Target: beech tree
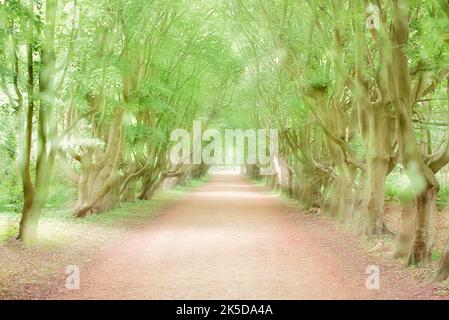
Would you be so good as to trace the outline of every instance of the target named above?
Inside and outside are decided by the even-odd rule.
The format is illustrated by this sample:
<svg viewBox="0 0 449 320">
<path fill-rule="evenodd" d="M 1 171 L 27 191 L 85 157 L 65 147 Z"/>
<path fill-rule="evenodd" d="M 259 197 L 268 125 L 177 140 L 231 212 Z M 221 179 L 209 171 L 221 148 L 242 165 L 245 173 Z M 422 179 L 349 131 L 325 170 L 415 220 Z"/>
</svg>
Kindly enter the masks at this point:
<svg viewBox="0 0 449 320">
<path fill-rule="evenodd" d="M 72 211 L 75 218 L 82 218 L 92 214 L 104 214 L 126 201 L 149 200 L 165 184 L 175 184 L 204 175 L 209 167 L 204 164 L 171 164 L 169 157 L 171 146 L 170 133 L 175 129 L 191 130 L 193 121 L 200 120 L 203 128 L 277 128 L 279 133 L 279 154 L 270 158 L 276 173 L 265 178 L 267 186 L 298 200 L 307 212 L 320 212 L 343 222 L 357 225 L 361 235 L 371 240 L 386 236 L 396 238 L 395 257 L 404 259 L 407 265 L 425 266 L 430 263 L 434 248 L 434 217 L 445 181 L 440 177 L 447 172 L 449 159 L 449 32 L 449 3 L 445 0 L 377 0 L 373 2 L 356 0 L 266 0 L 233 0 L 228 2 L 140 0 L 9 0 L 0 2 L 0 129 L 1 189 L 10 201 L 20 205 L 21 217 L 18 239 L 30 244 L 36 241 L 39 218 L 45 208 L 55 172 L 77 188 L 77 199 Z M 397 192 L 401 207 L 399 229 L 386 225 L 385 211 L 388 180 L 405 180 Z M 434 281 L 441 281 L 448 278 L 449 253 L 445 247 Z M 261 165 L 246 166 L 248 174 L 261 180 Z M 17 172 L 9 168 L 16 161 Z"/>
<path fill-rule="evenodd" d="M 300 163 L 299 176 L 292 180 L 304 180 L 307 185 L 291 193 L 308 207 L 318 204 L 324 212 L 341 220 L 358 219 L 361 233 L 369 237 L 385 233 L 394 235 L 383 220 L 387 177 L 391 172 L 399 170 L 408 176 L 410 183 L 401 197 L 404 208 L 397 241 L 396 257 L 407 256 L 407 264 L 424 265 L 430 262 L 433 244 L 432 225 L 439 185 L 437 174 L 447 163 L 447 136 L 432 129 L 432 110 L 439 109 L 446 113 L 447 98 L 439 99 L 447 88 L 447 44 L 444 39 L 447 34 L 447 2 L 398 1 L 375 1 L 372 5 L 367 1 L 309 1 L 300 4 L 288 1 L 249 2 L 235 1 L 234 10 L 235 20 L 246 39 L 245 50 L 253 54 L 245 60 L 253 62 L 254 89 L 260 100 L 260 116 L 267 124 L 279 127 L 289 148 L 282 154 L 286 159 L 285 166 L 294 173 L 295 163 Z M 290 112 L 288 120 L 279 117 L 279 109 L 287 110 L 279 98 L 279 87 L 287 88 L 286 82 L 296 89 L 295 107 L 300 113 Z M 376 25 L 370 25 L 373 21 L 367 21 L 367 14 L 378 14 Z M 275 117 L 270 117 L 266 110 L 274 110 Z M 447 263 L 447 258 L 440 268 L 442 271 Z M 276 184 L 286 184 L 279 179 Z"/>
<path fill-rule="evenodd" d="M 162 1 L 47 1 L 37 2 L 30 0 L 1 2 L 2 24 L 7 32 L 2 33 L 2 60 L 5 64 L 1 79 L 2 89 L 17 119 L 18 146 L 17 151 L 19 169 L 23 187 L 23 209 L 18 238 L 27 243 L 36 241 L 38 221 L 47 199 L 55 162 L 62 161 L 65 174 L 78 186 L 78 199 L 73 215 L 80 217 L 109 210 L 117 206 L 122 200 L 149 199 L 167 177 L 195 175 L 204 171 L 204 167 L 188 168 L 171 168 L 168 157 L 171 129 L 190 126 L 195 117 L 205 117 L 209 124 L 228 103 L 232 83 L 236 81 L 240 70 L 239 63 L 218 33 L 206 33 L 206 25 L 216 12 L 211 8 L 185 9 L 183 1 L 166 2 Z"/>
</svg>

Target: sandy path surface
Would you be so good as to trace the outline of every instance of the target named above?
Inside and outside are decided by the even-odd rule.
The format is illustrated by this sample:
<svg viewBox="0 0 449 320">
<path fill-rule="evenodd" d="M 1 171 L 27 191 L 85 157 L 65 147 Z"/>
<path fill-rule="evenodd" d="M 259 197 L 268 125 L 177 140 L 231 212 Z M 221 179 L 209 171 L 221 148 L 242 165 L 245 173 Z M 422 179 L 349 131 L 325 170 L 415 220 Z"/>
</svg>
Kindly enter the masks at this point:
<svg viewBox="0 0 449 320">
<path fill-rule="evenodd" d="M 181 201 L 170 207 L 145 227 L 131 232 L 120 242 L 98 254 L 89 265 L 81 270 L 81 288 L 55 298 L 72 299 L 349 299 L 372 298 L 378 299 L 433 298 L 431 289 L 419 285 L 404 268 L 382 258 L 368 255 L 359 247 L 356 237 L 337 229 L 334 223 L 323 217 L 301 214 L 285 205 L 273 194 L 253 185 L 243 177 L 226 175 L 215 176 L 206 184 L 192 191 Z M 365 272 L 368 265 L 377 265 L 380 270 L 380 290 L 367 290 L 365 282 L 368 276 Z"/>
</svg>

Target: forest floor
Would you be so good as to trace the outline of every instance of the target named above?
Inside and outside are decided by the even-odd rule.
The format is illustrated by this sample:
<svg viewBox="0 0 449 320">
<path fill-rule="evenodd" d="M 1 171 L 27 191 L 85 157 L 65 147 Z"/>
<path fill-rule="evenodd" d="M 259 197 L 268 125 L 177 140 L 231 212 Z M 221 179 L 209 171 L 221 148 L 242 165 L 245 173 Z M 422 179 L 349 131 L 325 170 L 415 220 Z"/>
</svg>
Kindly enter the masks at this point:
<svg viewBox="0 0 449 320">
<path fill-rule="evenodd" d="M 74 225 L 65 223 L 63 228 L 51 224 L 43 218 L 41 233 L 45 235 L 38 248 L 26 249 L 13 241 L 0 243 L 0 299 L 42 298 L 63 299 L 449 299 L 447 286 L 427 284 L 399 262 L 385 256 L 385 248 L 375 252 L 367 253 L 372 244 L 362 240 L 349 228 L 340 226 L 333 220 L 316 214 L 304 214 L 295 206 L 282 200 L 278 196 L 240 176 L 220 175 L 180 196 L 169 193 L 158 194 L 154 200 L 130 204 L 108 214 L 93 216 Z M 66 285 L 66 265 L 74 265 L 80 268 L 80 290 L 67 290 Z M 368 266 L 376 266 L 380 272 L 380 289 L 366 288 Z"/>
</svg>

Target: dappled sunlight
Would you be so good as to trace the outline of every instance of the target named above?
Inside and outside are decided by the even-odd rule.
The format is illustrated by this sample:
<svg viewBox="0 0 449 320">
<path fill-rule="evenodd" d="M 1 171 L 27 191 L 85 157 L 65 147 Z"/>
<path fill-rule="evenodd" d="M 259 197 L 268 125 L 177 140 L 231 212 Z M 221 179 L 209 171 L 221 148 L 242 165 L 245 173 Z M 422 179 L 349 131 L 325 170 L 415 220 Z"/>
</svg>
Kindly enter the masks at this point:
<svg viewBox="0 0 449 320">
<path fill-rule="evenodd" d="M 9 237 L 14 236 L 14 232 L 18 231 L 17 230 L 17 219 L 13 219 L 8 215 L 2 215 L 2 213 L 0 213 L 0 243 L 8 239 Z"/>
<path fill-rule="evenodd" d="M 424 1 L 296 0 L 111 0 L 79 1 L 69 0 L 0 0 L 0 298 L 45 298 L 61 292 L 66 266 L 75 273 L 83 265 L 90 271 L 85 291 L 71 292 L 73 297 L 137 298 L 211 298 L 226 293 L 231 298 L 426 298 L 435 296 L 426 284 L 435 283 L 442 296 L 449 294 L 443 284 L 449 280 L 449 106 L 449 2 L 445 0 Z M 195 271 L 197 262 L 204 273 Z M 422 284 L 422 294 L 415 289 Z"/>
<path fill-rule="evenodd" d="M 167 227 L 162 230 L 156 230 L 151 235 L 151 244 L 147 250 L 157 252 L 167 245 L 176 247 L 180 252 L 184 251 L 185 255 L 191 254 L 189 249 L 208 250 L 215 250 L 219 249 L 224 250 L 233 249 L 238 249 L 243 246 L 251 246 L 260 242 L 260 235 L 256 233 L 249 234 L 244 232 L 246 225 L 240 226 L 230 223 L 228 228 L 222 226 L 218 226 L 212 222 L 209 223 L 205 222 L 200 224 L 190 225 L 186 225 L 180 224 L 171 228 Z M 261 232 L 270 229 L 263 223 L 258 223 L 254 220 L 253 228 L 260 228 Z M 271 241 L 276 239 L 273 235 L 269 234 L 263 239 L 266 241 Z M 234 240 L 228 242 L 227 240 Z M 207 239 L 207 241 L 202 240 Z"/>
<path fill-rule="evenodd" d="M 222 190 L 226 190 L 230 189 L 233 190 L 240 189 L 245 190 L 254 189 L 254 185 L 245 185 L 233 184 L 225 183 L 227 184 L 223 184 L 220 188 Z M 214 189 L 212 185 L 210 189 Z"/>
<path fill-rule="evenodd" d="M 117 228 L 107 227 L 109 226 L 83 224 L 75 223 L 68 221 L 49 220 L 44 219 L 43 218 L 38 227 L 39 235 L 39 245 L 45 246 L 56 249 L 67 249 L 68 245 L 73 247 L 85 245 L 86 243 L 81 245 L 78 240 L 82 238 L 84 242 L 96 242 L 111 241 L 121 235 L 124 231 Z M 102 236 L 106 236 L 106 239 L 98 239 Z"/>
<path fill-rule="evenodd" d="M 200 197 L 205 200 L 216 198 L 223 198 L 244 199 L 270 199 L 278 197 L 276 194 L 270 193 L 247 192 L 235 191 L 196 191 L 194 195 Z"/>
</svg>

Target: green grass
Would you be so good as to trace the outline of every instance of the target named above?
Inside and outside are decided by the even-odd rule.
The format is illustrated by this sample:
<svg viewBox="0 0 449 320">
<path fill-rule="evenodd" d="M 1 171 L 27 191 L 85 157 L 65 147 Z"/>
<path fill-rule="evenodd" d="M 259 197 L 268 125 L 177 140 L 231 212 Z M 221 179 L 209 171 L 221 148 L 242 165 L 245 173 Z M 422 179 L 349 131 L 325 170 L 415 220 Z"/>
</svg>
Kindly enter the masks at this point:
<svg viewBox="0 0 449 320">
<path fill-rule="evenodd" d="M 267 181 L 265 177 L 260 177 L 262 178 L 251 178 L 252 183 L 257 186 L 266 186 Z"/>
<path fill-rule="evenodd" d="M 436 262 L 440 261 L 441 256 L 441 252 L 437 250 L 434 250 L 432 253 L 431 261 L 432 260 L 434 262 Z"/>
<path fill-rule="evenodd" d="M 130 227 L 144 223 L 157 214 L 169 204 L 175 201 L 192 188 L 200 186 L 208 180 L 208 176 L 204 178 L 189 180 L 183 185 L 178 186 L 169 191 L 161 192 L 157 192 L 152 199 L 121 203 L 120 206 L 111 211 L 98 214 L 91 215 L 81 219 L 74 217 L 71 206 L 75 201 L 75 189 L 67 188 L 54 188 L 49 198 L 46 208 L 42 214 L 39 225 L 39 233 L 40 244 L 48 246 L 58 246 L 66 244 L 83 236 L 83 232 L 90 233 L 94 229 L 103 229 L 103 232 L 109 232 L 110 230 L 123 231 Z M 7 210 L 3 207 L 0 213 L 0 244 L 7 242 L 16 237 L 18 233 L 18 229 L 20 218 L 20 213 L 15 210 Z"/>
<path fill-rule="evenodd" d="M 387 180 L 387 182 L 385 186 L 385 192 L 386 198 L 391 200 L 396 199 L 398 199 L 399 193 L 399 192 L 394 184 L 390 183 L 389 184 Z"/>
<path fill-rule="evenodd" d="M 190 181 L 169 191 L 163 192 L 157 192 L 151 200 L 138 201 L 123 203 L 117 208 L 108 212 L 92 215 L 82 219 L 73 217 L 71 206 L 75 199 L 70 196 L 70 190 L 66 190 L 67 194 L 56 195 L 44 211 L 40 220 L 38 233 L 39 241 L 31 248 L 24 246 L 19 242 L 12 240 L 17 236 L 20 213 L 9 210 L 0 212 L 0 250 L 1 254 L 0 269 L 0 299 L 6 298 L 22 299 L 35 294 L 28 286 L 36 284 L 45 292 L 48 284 L 52 288 L 52 282 L 56 278 L 63 282 L 66 276 L 63 271 L 67 265 L 75 264 L 80 267 L 89 262 L 102 248 L 112 245 L 121 239 L 129 229 L 138 228 L 145 225 L 160 214 L 166 208 L 183 197 L 191 188 L 202 185 L 207 179 L 199 179 Z M 60 206 L 56 206 L 59 202 Z"/>
<path fill-rule="evenodd" d="M 406 180 L 398 178 L 398 174 L 391 174 L 386 181 L 385 187 L 386 199 L 389 200 L 398 201 L 401 196 L 407 195 L 411 201 L 413 194 L 407 194 L 403 191 L 406 190 Z M 437 206 L 439 210 L 445 207 L 449 206 L 449 184 L 441 184 L 437 199 Z"/>
<path fill-rule="evenodd" d="M 449 206 L 449 185 L 441 185 L 440 188 L 439 195 L 438 193 L 437 205 L 439 208 L 443 208 L 444 207 Z"/>
</svg>

